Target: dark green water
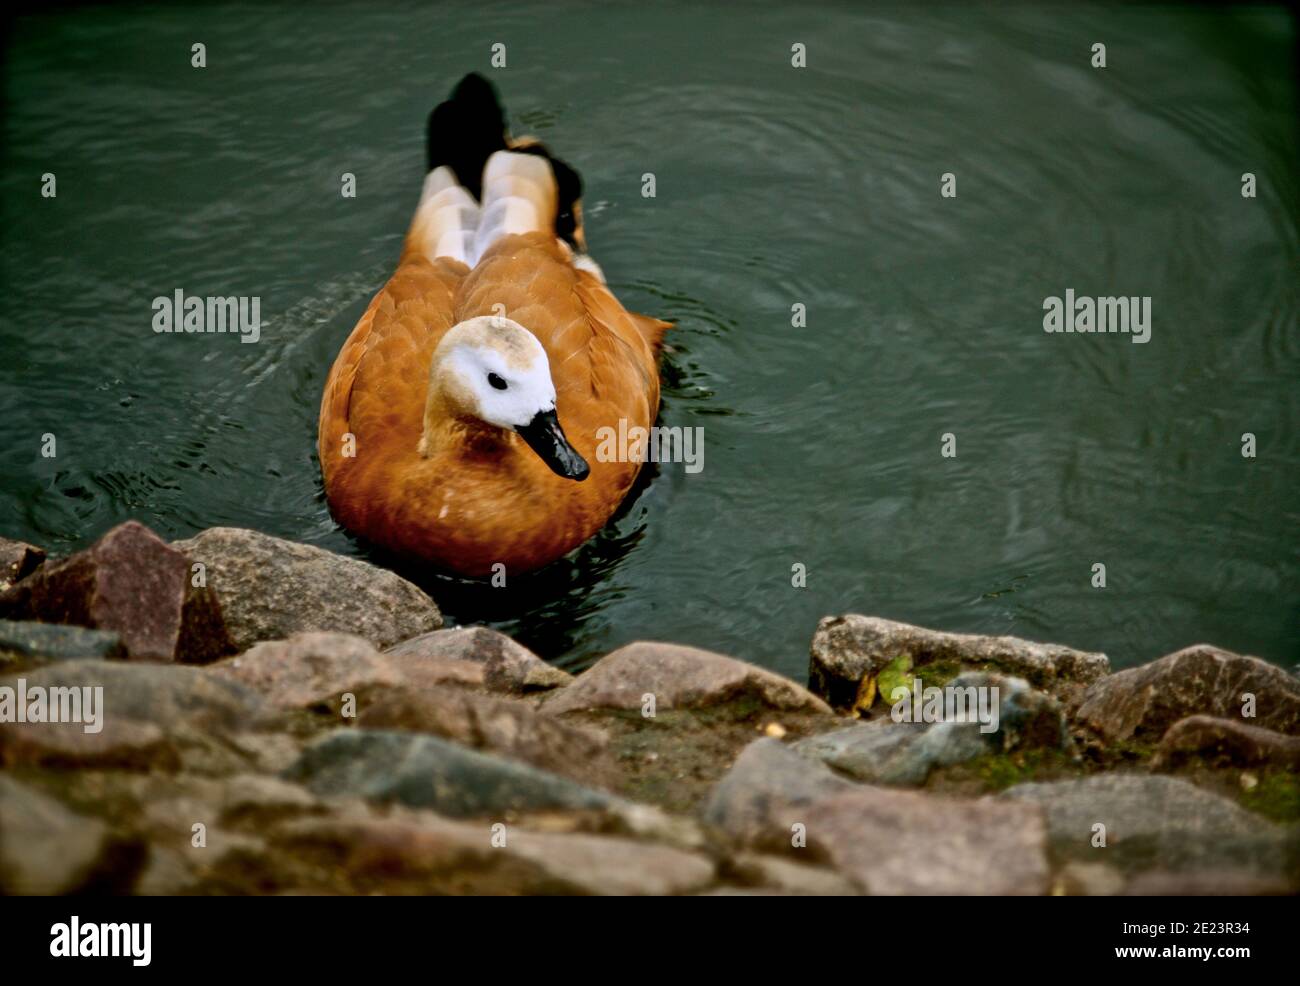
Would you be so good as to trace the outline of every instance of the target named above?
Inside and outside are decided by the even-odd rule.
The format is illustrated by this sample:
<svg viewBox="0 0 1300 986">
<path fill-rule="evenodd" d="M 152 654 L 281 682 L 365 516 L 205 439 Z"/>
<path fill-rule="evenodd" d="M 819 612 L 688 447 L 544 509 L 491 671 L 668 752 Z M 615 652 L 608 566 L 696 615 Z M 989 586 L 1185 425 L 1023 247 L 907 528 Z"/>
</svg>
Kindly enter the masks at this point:
<svg viewBox="0 0 1300 986">
<path fill-rule="evenodd" d="M 603 536 L 542 575 L 493 591 L 414 572 L 458 622 L 488 619 L 570 667 L 631 639 L 653 637 L 712 647 L 800 676 L 818 616 L 856 610 L 953 630 L 1010 633 L 1106 651 L 1123 667 L 1203 639 L 1289 665 L 1299 658 L 1300 303 L 1294 22 L 1281 10 L 1053 8 L 755 8 L 648 5 L 402 7 L 377 4 L 322 9 L 287 5 L 70 11 L 14 24 L 5 53 L 0 284 L 0 532 L 67 552 L 134 516 L 169 537 L 234 524 L 357 554 L 326 512 L 313 448 L 319 395 L 334 354 L 391 268 L 421 183 L 424 116 L 466 70 L 485 71 L 502 90 L 514 131 L 537 133 L 584 173 L 591 250 L 628 306 L 675 320 L 661 422 L 705 428 L 705 470 L 665 464 Z M 1070 287 L 1080 294 L 1151 296 L 1152 340 L 1044 333 L 1042 301 Z M 175 292 L 261 297 L 262 337 L 155 335 L 150 300 Z M 507 68 L 488 67 L 492 43 L 507 44 Z M 208 68 L 190 68 L 192 43 L 207 45 Z M 808 68 L 790 67 L 792 43 L 807 44 Z M 339 196 L 341 173 L 357 175 L 357 198 Z M 1107 44 L 1107 68 L 1089 66 L 1092 43 Z M 44 172 L 57 175 L 57 199 L 39 195 Z M 942 173 L 956 174 L 957 198 L 940 197 Z M 940 457 L 942 433 L 956 434 L 957 458 Z M 1242 198 L 1242 173 L 1257 175 L 1258 197 Z M 1242 433 L 1257 435 L 1257 458 L 1242 458 Z M 1107 588 L 1090 586 L 1093 563 L 1107 565 Z M 807 305 L 807 327 L 790 326 L 792 304 Z M 642 173 L 656 174 L 657 197 L 641 197 Z M 791 587 L 793 564 L 807 565 L 807 588 Z M 43 434 L 57 436 L 57 458 L 40 456 Z"/>
</svg>

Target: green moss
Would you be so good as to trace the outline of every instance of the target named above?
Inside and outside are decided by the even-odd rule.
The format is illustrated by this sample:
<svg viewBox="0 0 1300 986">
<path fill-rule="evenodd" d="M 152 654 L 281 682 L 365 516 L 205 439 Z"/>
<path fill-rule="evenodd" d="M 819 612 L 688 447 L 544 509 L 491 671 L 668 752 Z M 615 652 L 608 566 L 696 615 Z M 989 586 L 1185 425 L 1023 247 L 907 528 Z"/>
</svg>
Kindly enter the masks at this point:
<svg viewBox="0 0 1300 986">
<path fill-rule="evenodd" d="M 998 792 L 1018 784 L 1033 781 L 1057 780 L 1062 777 L 1079 775 L 1084 772 L 1067 753 L 1055 749 L 1036 748 L 1006 753 L 990 753 L 965 763 L 937 770 L 932 774 L 928 786 L 939 790 L 958 788 L 986 793 Z"/>
<path fill-rule="evenodd" d="M 1300 780 L 1295 775 L 1286 773 L 1271 773 L 1260 777 L 1259 782 L 1252 790 L 1242 792 L 1241 804 L 1248 809 L 1275 821 L 1288 822 L 1300 820 Z"/>
</svg>

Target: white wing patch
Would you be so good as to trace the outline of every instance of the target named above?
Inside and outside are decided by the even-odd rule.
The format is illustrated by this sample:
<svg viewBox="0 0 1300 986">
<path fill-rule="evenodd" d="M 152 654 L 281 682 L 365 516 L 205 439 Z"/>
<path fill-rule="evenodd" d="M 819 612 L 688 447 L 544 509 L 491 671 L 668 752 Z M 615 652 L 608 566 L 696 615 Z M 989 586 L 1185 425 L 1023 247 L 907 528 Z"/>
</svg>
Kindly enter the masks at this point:
<svg viewBox="0 0 1300 986">
<path fill-rule="evenodd" d="M 544 156 L 499 150 L 489 157 L 484 169 L 481 206 L 457 181 L 453 171 L 444 165 L 428 173 L 408 238 L 430 260 L 445 256 L 475 267 L 484 254 L 503 236 L 552 229 L 557 206 L 557 186 L 550 163 Z M 572 262 L 576 268 L 586 270 L 605 280 L 599 266 L 586 254 L 575 254 Z"/>
</svg>

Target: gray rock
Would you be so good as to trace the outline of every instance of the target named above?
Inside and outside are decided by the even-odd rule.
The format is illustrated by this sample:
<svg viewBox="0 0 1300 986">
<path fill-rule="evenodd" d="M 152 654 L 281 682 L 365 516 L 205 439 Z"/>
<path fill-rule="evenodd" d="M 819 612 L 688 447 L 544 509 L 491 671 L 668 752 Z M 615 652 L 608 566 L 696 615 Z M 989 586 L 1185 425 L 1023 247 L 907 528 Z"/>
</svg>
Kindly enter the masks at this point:
<svg viewBox="0 0 1300 986">
<path fill-rule="evenodd" d="M 985 733 L 979 721 L 897 722 L 887 718 L 814 736 L 795 744 L 795 749 L 861 781 L 893 785 L 914 786 L 924 784 L 933 768 L 959 764 L 989 753 L 1036 747 L 1068 749 L 1071 744 L 1064 712 L 1055 699 L 1030 687 L 1023 679 L 982 672 L 967 672 L 949 682 L 945 689 L 961 689 L 965 708 L 979 710 L 977 694 L 969 690 L 998 688 L 998 729 Z M 900 710 L 911 716 L 913 709 L 910 704 Z"/>
<path fill-rule="evenodd" d="M 318 795 L 359 797 L 376 802 L 397 802 L 412 807 L 429 808 L 449 817 L 499 816 L 504 812 L 555 809 L 604 809 L 614 807 L 616 799 L 562 777 L 457 746 L 441 739 L 409 733 L 341 728 L 312 743 L 284 776 L 299 782 Z"/>
<path fill-rule="evenodd" d="M 212 528 L 172 546 L 193 560 L 206 565 L 208 584 L 218 596 L 235 649 L 245 650 L 257 642 L 282 639 L 304 631 L 328 631 L 358 634 L 381 648 L 440 627 L 443 621 L 436 605 L 420 588 L 390 572 L 356 559 L 240 528 Z"/>
<path fill-rule="evenodd" d="M 1047 814 L 1049 839 L 1054 856 L 1062 861 L 1105 862 L 1128 873 L 1145 869 L 1184 871 L 1228 869 L 1275 874 L 1294 868 L 1295 840 L 1285 830 L 1245 810 L 1229 800 L 1180 779 L 1163 776 L 1128 774 L 1102 774 L 1080 779 L 1017 785 L 1000 794 L 1000 799 L 1028 801 L 1042 805 Z M 1093 847 L 1095 825 L 1105 825 L 1106 847 Z"/>
<path fill-rule="evenodd" d="M 547 699 L 542 709 L 551 715 L 590 709 L 641 709 L 646 694 L 654 695 L 657 710 L 686 709 L 717 705 L 744 698 L 753 699 L 772 709 L 830 714 L 830 710 L 822 701 L 792 681 L 748 663 L 708 651 L 679 645 L 655 642 L 635 642 L 610 653 L 575 679 L 574 683 Z"/>
<path fill-rule="evenodd" d="M 875 617 L 852 614 L 822 619 L 812 640 L 809 675 L 811 690 L 837 708 L 852 708 L 859 684 L 865 674 L 876 674 L 901 654 L 910 654 L 918 671 L 935 662 L 955 662 L 977 668 L 989 666 L 1026 678 L 1037 687 L 1055 691 L 1062 685 L 1092 682 L 1109 673 L 1109 662 L 1104 654 L 1084 652 L 1060 645 L 1038 643 L 1015 638 L 944 633 Z"/>
<path fill-rule="evenodd" d="M 483 666 L 483 686 L 492 690 L 519 694 L 550 689 L 567 685 L 573 680 L 571 675 L 550 665 L 529 650 L 505 635 L 486 627 L 471 626 L 439 630 L 417 636 L 389 648 L 384 652 L 386 656 L 399 659 L 404 663 L 450 660 L 473 663 Z"/>
<path fill-rule="evenodd" d="M 53 799 L 0 773 L 0 893 L 16 895 L 52 895 L 70 893 L 82 887 L 90 879 L 109 844 L 107 827 L 100 821 L 76 814 Z"/>
<path fill-rule="evenodd" d="M 76 626 L 42 623 L 37 621 L 16 621 L 0 620 L 0 651 L 8 651 L 30 657 L 57 660 L 122 658 L 126 653 L 119 636 L 116 632 L 90 629 Z"/>
<path fill-rule="evenodd" d="M 1288 734 L 1300 734 L 1300 679 L 1258 658 L 1239 655 L 1207 645 L 1196 645 L 1166 656 L 1144 666 L 1121 671 L 1089 687 L 1077 712 L 1077 718 L 1111 741 L 1140 737 L 1154 741 L 1178 720 L 1197 714 L 1241 721 L 1245 694 L 1255 695 L 1255 718 L 1244 720 L 1247 724 Z"/>
<path fill-rule="evenodd" d="M 753 853 L 742 853 L 731 860 L 729 868 L 733 877 L 748 886 L 787 895 L 810 896 L 857 896 L 861 892 L 856 885 L 833 870 L 824 867 L 796 862 L 779 856 Z"/>
<path fill-rule="evenodd" d="M 762 738 L 751 743 L 743 750 L 730 770 L 716 785 L 704 807 L 703 818 L 743 842 L 766 844 L 789 843 L 790 831 L 779 822 L 782 809 L 808 805 L 815 801 L 854 789 L 856 785 L 835 775 L 830 769 L 799 755 L 776 739 Z"/>
<path fill-rule="evenodd" d="M 607 744 L 604 734 L 540 714 L 526 702 L 478 695 L 455 688 L 416 690 L 402 688 L 365 700 L 358 724 L 365 729 L 404 730 L 429 733 L 474 749 L 479 749 L 578 779 L 589 780 Z"/>
<path fill-rule="evenodd" d="M 1046 851 L 1046 832 L 1042 812 L 1036 805 L 1000 803 L 989 799 L 957 800 L 916 792 L 866 786 L 796 809 L 785 809 L 781 820 L 786 828 L 800 823 L 806 829 L 807 851 L 827 857 L 837 870 L 871 895 L 1035 895 L 1047 893 L 1049 872 Z"/>
<path fill-rule="evenodd" d="M 120 718 L 156 724 L 165 728 L 187 726 L 199 729 L 228 729 L 247 728 L 261 713 L 263 706 L 259 696 L 237 683 L 225 681 L 200 669 L 176 665 L 142 664 L 79 660 L 49 665 L 23 673 L 0 678 L 0 686 L 16 688 L 19 677 L 25 680 L 27 688 L 104 687 L 102 715 L 105 719 Z"/>
</svg>

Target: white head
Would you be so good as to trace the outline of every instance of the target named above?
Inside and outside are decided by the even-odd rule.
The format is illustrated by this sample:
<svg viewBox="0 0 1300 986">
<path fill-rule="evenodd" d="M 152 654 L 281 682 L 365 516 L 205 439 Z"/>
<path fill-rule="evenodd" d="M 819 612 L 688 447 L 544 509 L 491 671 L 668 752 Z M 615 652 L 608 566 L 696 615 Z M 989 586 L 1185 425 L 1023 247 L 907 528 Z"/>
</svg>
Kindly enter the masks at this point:
<svg viewBox="0 0 1300 986">
<path fill-rule="evenodd" d="M 556 394 L 545 349 L 534 335 L 518 323 L 505 317 L 481 316 L 462 321 L 447 332 L 436 349 L 431 363 L 429 396 L 426 411 L 426 434 L 431 412 L 472 418 L 493 426 L 518 433 L 554 472 L 567 478 L 583 480 L 589 472 L 587 464 L 566 439 L 556 416 Z"/>
</svg>

